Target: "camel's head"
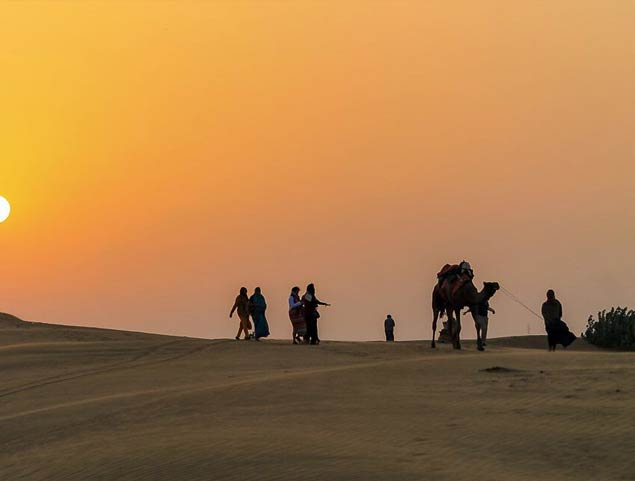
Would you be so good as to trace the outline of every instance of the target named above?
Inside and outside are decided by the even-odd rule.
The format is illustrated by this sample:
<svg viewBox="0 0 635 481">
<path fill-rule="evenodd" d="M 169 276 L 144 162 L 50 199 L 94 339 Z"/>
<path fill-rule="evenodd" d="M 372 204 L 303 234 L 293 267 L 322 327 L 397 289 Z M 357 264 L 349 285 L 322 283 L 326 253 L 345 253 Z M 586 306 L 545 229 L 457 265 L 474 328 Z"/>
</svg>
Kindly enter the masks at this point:
<svg viewBox="0 0 635 481">
<path fill-rule="evenodd" d="M 500 288 L 500 286 L 498 282 L 484 282 L 483 285 L 484 285 L 484 289 L 488 297 L 492 297 Z"/>
</svg>

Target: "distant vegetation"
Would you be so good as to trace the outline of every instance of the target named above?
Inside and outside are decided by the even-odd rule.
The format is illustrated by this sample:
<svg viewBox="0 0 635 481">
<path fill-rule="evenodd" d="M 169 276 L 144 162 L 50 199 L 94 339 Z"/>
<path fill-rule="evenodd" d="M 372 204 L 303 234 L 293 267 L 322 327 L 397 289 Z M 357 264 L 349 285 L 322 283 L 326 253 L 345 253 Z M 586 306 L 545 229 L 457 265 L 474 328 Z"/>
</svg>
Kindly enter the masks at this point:
<svg viewBox="0 0 635 481">
<path fill-rule="evenodd" d="M 635 311 L 620 307 L 614 308 L 609 311 L 604 310 L 598 313 L 597 320 L 590 316 L 588 322 L 586 330 L 583 336 L 589 343 L 602 347 L 635 350 Z"/>
</svg>

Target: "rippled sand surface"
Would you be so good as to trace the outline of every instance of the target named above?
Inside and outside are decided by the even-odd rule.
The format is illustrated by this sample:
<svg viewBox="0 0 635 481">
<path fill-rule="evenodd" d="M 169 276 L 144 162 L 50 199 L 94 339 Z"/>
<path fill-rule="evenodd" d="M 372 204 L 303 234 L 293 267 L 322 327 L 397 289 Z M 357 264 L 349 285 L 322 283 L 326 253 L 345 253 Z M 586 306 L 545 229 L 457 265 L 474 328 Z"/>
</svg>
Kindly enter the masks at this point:
<svg viewBox="0 0 635 481">
<path fill-rule="evenodd" d="M 479 353 L 469 341 L 459 353 L 444 345 L 433 351 L 425 341 L 398 344 L 325 342 L 318 346 L 295 346 L 283 341 L 255 342 L 177 338 L 116 331 L 8 323 L 0 328 L 0 472 L 5 480 L 291 480 L 453 480 L 634 480 L 635 466 L 635 354 L 595 350 L 578 341 L 573 350 L 548 353 L 541 337 L 492 340 L 485 353 Z"/>
</svg>

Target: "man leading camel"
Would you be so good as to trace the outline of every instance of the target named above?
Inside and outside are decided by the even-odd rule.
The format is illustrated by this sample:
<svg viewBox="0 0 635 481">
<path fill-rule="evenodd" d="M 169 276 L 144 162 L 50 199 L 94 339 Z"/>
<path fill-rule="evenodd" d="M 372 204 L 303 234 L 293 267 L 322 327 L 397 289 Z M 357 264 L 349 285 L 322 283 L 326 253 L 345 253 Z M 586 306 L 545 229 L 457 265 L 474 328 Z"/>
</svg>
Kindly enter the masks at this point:
<svg viewBox="0 0 635 481">
<path fill-rule="evenodd" d="M 488 300 L 485 300 L 476 306 L 465 311 L 464 315 L 465 315 L 471 312 L 474 319 L 477 333 L 477 339 L 481 338 L 481 346 L 486 346 L 489 317 L 489 313 L 495 314 L 495 310 L 490 307 Z"/>
<path fill-rule="evenodd" d="M 484 282 L 482 291 L 478 291 L 474 284 L 472 278 L 462 283 L 458 289 L 452 289 L 450 298 L 448 299 L 441 284 L 438 282 L 433 291 L 432 300 L 433 315 L 431 348 L 436 347 L 435 338 L 438 318 L 443 313 L 448 314 L 448 330 L 454 349 L 461 349 L 460 339 L 461 325 L 461 310 L 466 307 L 472 308 L 491 298 L 497 291 L 500 287 L 497 282 Z M 479 350 L 483 350 L 482 341 L 479 330 L 477 328 L 477 346 Z"/>
</svg>

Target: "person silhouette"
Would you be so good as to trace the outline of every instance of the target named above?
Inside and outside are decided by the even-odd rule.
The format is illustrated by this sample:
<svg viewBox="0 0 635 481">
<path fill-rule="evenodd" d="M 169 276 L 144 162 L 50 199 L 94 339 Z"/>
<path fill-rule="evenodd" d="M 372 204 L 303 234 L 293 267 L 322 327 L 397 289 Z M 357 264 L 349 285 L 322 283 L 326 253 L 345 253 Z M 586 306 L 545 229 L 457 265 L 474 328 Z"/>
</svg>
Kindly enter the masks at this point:
<svg viewBox="0 0 635 481">
<path fill-rule="evenodd" d="M 261 287 L 256 287 L 253 294 L 249 299 L 249 310 L 254 322 L 254 336 L 257 342 L 263 337 L 267 337 L 270 335 L 268 323 L 265 314 L 267 307 L 266 301 L 261 292 Z"/>
<path fill-rule="evenodd" d="M 300 288 L 296 286 L 292 288 L 288 301 L 289 307 L 289 316 L 293 329 L 293 344 L 298 344 L 306 334 L 306 323 L 304 318 L 303 303 L 300 297 Z"/>
<path fill-rule="evenodd" d="M 229 317 L 232 318 L 234 312 L 236 311 L 240 320 L 239 328 L 235 339 L 239 340 L 242 332 L 244 331 L 244 339 L 248 340 L 251 336 L 249 331 L 253 328 L 249 319 L 249 298 L 247 294 L 247 288 L 242 287 L 238 296 L 236 297 L 235 302 L 230 312 Z"/>
<path fill-rule="evenodd" d="M 319 341 L 317 321 L 320 316 L 318 310 L 318 306 L 322 305 L 325 306 L 330 306 L 330 304 L 321 301 L 316 297 L 314 284 L 310 283 L 307 287 L 307 291 L 302 298 L 304 310 L 304 316 L 306 323 L 306 332 L 305 341 L 312 345 L 319 344 L 320 340 Z"/>
<path fill-rule="evenodd" d="M 385 318 L 384 324 L 386 340 L 388 342 L 393 342 L 394 340 L 394 334 L 395 322 L 391 315 L 389 314 L 388 313 L 386 320 Z"/>
<path fill-rule="evenodd" d="M 548 340 L 549 351 L 555 351 L 557 344 L 561 344 L 565 348 L 576 340 L 576 336 L 570 332 L 566 323 L 562 320 L 563 310 L 562 305 L 556 296 L 554 291 L 551 289 L 547 291 L 547 299 L 542 306 L 542 314 L 544 319 Z"/>
</svg>

